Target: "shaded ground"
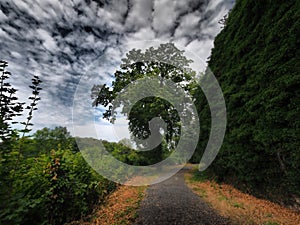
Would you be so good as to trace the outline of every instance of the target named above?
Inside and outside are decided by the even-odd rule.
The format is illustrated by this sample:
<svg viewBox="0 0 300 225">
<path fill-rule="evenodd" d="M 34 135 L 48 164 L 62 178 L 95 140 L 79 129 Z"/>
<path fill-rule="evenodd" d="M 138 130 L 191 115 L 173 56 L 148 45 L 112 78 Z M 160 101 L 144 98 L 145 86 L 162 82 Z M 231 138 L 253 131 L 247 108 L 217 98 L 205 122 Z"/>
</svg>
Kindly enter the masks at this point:
<svg viewBox="0 0 300 225">
<path fill-rule="evenodd" d="M 158 225 L 180 224 L 189 225 L 203 225 L 216 224 L 220 225 L 225 224 L 229 224 L 227 220 L 219 215 L 211 208 L 197 195 L 192 192 L 193 191 L 186 186 L 184 179 L 184 173 L 186 169 L 184 169 L 166 181 L 153 185 L 148 188 L 146 197 L 142 202 L 139 210 L 138 211 L 138 217 L 135 224 L 138 225 L 149 225 L 153 224 Z"/>
</svg>

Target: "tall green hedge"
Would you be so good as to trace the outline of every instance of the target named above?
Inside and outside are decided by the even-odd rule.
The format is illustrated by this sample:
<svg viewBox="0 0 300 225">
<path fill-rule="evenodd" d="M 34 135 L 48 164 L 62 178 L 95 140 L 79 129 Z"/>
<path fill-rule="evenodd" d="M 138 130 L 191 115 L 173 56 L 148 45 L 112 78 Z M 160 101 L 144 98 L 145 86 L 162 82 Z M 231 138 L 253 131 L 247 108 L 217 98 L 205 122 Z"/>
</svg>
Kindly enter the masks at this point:
<svg viewBox="0 0 300 225">
<path fill-rule="evenodd" d="M 217 78 L 223 91 L 226 102 L 228 123 L 225 139 L 219 155 L 211 167 L 220 180 L 230 180 L 238 186 L 248 190 L 277 200 L 282 196 L 282 200 L 290 200 L 300 196 L 300 118 L 299 114 L 300 108 L 300 65 L 299 61 L 300 31 L 300 1 L 289 0 L 285 1 L 271 0 L 238 0 L 225 23 L 225 27 L 216 38 L 209 62 L 209 66 Z M 200 118 L 203 123 L 204 135 L 208 131 L 209 117 L 209 110 L 207 105 L 203 106 L 204 98 L 202 94 L 202 104 L 200 108 Z M 199 143 L 203 149 L 203 141 Z"/>
</svg>

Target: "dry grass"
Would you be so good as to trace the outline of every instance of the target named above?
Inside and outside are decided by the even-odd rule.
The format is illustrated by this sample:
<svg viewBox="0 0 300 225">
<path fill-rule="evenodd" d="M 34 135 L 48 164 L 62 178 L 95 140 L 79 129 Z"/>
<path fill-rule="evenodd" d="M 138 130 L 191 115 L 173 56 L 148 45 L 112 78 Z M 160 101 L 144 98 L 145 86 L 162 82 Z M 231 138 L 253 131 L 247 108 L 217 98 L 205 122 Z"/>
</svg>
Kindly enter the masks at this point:
<svg viewBox="0 0 300 225">
<path fill-rule="evenodd" d="M 137 217 L 137 213 L 136 213 L 140 203 L 144 196 L 146 188 L 145 186 L 139 187 L 129 186 L 123 185 L 118 187 L 118 189 L 108 196 L 104 204 L 97 209 L 95 209 L 93 214 L 89 216 L 89 221 L 85 221 L 81 220 L 81 221 L 72 222 L 70 225 L 80 224 L 87 225 L 128 225 L 133 223 Z"/>
<path fill-rule="evenodd" d="M 300 224 L 300 213 L 291 210 L 266 200 L 259 199 L 247 194 L 245 194 L 229 185 L 225 184 L 217 184 L 216 182 L 207 180 L 201 181 L 193 181 L 191 172 L 186 175 L 186 180 L 191 189 L 215 209 L 219 212 L 219 214 L 230 219 L 233 224 L 241 224 L 250 225 L 254 224 L 265 225 L 276 225 L 280 224 L 285 225 L 293 225 Z"/>
<path fill-rule="evenodd" d="M 122 224 L 131 224 L 135 220 L 137 215 L 136 211 L 142 198 L 143 198 L 145 187 L 121 186 L 120 188 L 109 197 L 107 201 L 107 204 L 102 207 L 96 214 L 96 218 L 94 220 L 91 224 L 103 225 Z"/>
</svg>

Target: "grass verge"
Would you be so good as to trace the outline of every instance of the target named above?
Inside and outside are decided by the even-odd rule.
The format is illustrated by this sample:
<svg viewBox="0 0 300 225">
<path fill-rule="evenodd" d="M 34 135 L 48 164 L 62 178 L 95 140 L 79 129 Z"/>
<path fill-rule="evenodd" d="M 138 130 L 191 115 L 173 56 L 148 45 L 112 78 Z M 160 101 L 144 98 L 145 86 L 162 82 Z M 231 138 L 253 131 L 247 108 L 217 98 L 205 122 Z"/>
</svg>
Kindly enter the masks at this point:
<svg viewBox="0 0 300 225">
<path fill-rule="evenodd" d="M 253 225 L 257 224 L 262 225 L 291 225 L 300 224 L 300 214 L 294 211 L 269 201 L 257 198 L 253 196 L 243 193 L 232 186 L 227 184 L 219 184 L 212 180 L 209 180 L 205 173 L 201 173 L 196 170 L 192 170 L 190 173 L 186 173 L 185 177 L 187 185 L 222 216 L 229 218 L 232 224 L 236 224 Z"/>
<path fill-rule="evenodd" d="M 126 225 L 133 224 L 137 216 L 137 210 L 139 207 L 141 201 L 144 197 L 146 188 L 146 186 L 142 186 L 138 187 L 132 186 L 120 185 L 117 190 L 112 193 L 99 208 L 95 209 L 93 213 L 89 217 L 84 220 L 73 222 L 68 225 L 80 224 L 87 225 Z"/>
</svg>

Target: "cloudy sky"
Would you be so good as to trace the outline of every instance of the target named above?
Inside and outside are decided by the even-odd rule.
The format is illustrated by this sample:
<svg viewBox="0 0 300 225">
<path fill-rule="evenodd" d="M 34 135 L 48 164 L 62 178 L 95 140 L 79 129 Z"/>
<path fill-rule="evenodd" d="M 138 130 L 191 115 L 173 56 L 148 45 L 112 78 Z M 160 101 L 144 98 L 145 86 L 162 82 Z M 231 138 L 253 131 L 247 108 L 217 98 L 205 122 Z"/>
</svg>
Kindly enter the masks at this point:
<svg viewBox="0 0 300 225">
<path fill-rule="evenodd" d="M 75 135 L 86 136 L 91 136 L 113 140 L 117 140 L 125 136 L 126 127 L 121 117 L 118 129 L 113 128 L 109 123 L 101 119 L 101 110 L 84 110 L 90 103 L 90 96 L 89 89 L 93 84 L 110 83 L 113 79 L 113 73 L 117 69 L 121 59 L 127 51 L 133 48 L 145 48 L 157 43 L 174 42 L 177 47 L 190 52 L 197 56 L 199 60 L 194 60 L 196 69 L 204 69 L 207 58 L 210 54 L 214 37 L 220 32 L 221 26 L 218 22 L 234 5 L 234 0 L 88 0 L 0 0 L 0 59 L 9 62 L 8 70 L 13 74 L 13 83 L 19 90 L 20 99 L 25 101 L 30 93 L 28 86 L 33 75 L 38 75 L 43 82 L 42 99 L 39 105 L 39 110 L 34 113 L 34 130 L 40 129 L 44 127 L 65 126 Z"/>
</svg>

